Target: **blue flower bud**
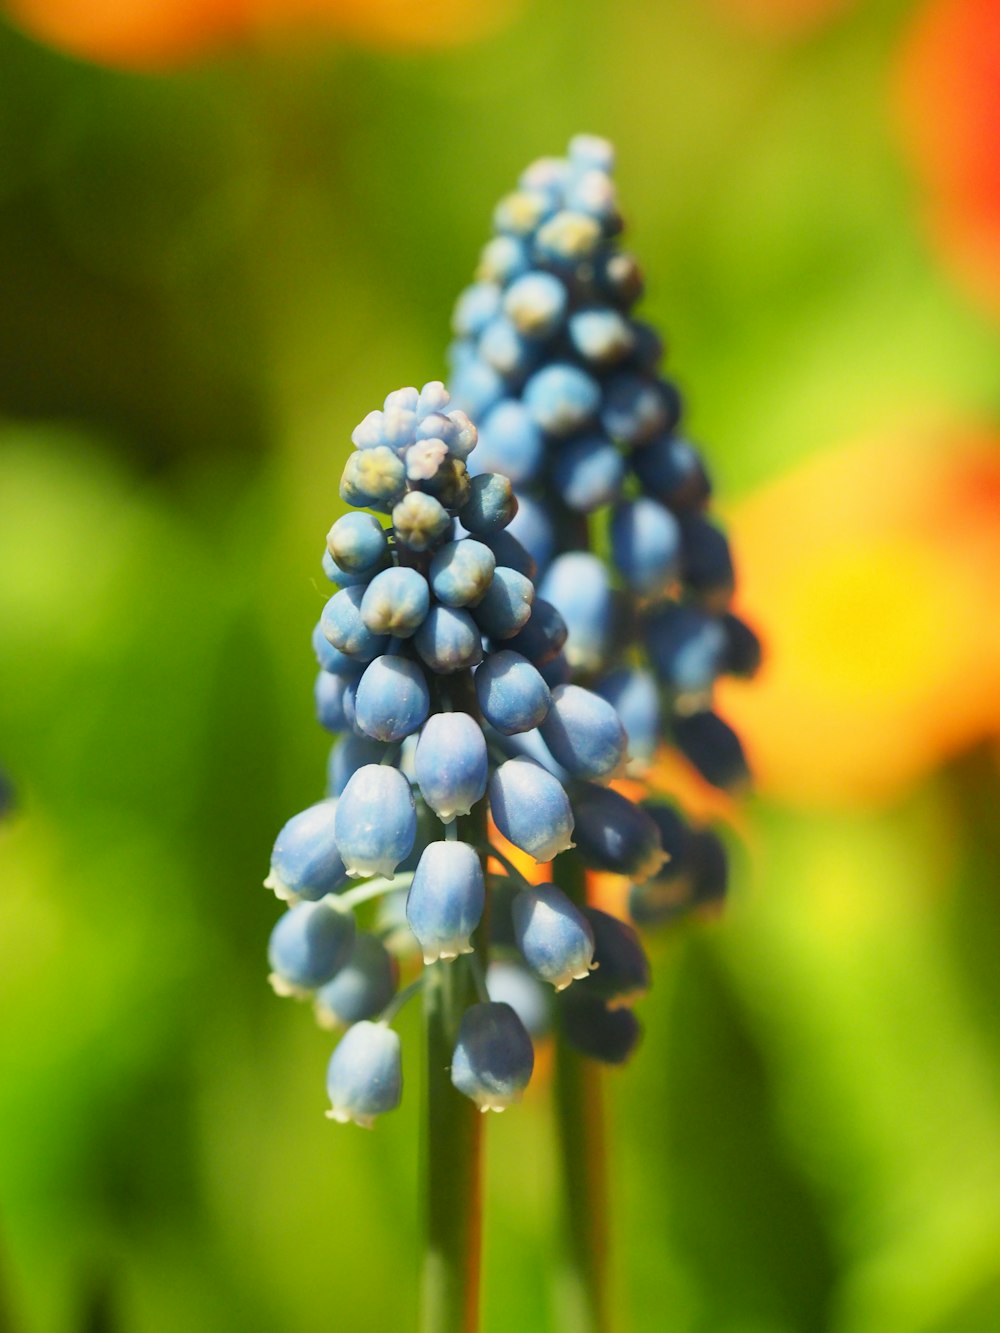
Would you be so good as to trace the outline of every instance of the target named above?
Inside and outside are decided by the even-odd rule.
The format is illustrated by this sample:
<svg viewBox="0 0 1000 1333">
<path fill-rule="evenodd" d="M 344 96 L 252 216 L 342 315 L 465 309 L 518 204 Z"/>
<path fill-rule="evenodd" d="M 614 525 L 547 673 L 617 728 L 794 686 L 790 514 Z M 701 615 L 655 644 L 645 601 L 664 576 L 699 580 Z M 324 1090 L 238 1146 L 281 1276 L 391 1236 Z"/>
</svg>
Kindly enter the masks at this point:
<svg viewBox="0 0 1000 1333">
<path fill-rule="evenodd" d="M 450 823 L 456 816 L 468 814 L 485 793 L 488 776 L 488 757 L 485 739 L 478 723 L 465 712 L 437 713 L 428 719 L 420 734 L 415 753 L 415 776 L 424 800 L 445 824 Z"/>
<path fill-rule="evenodd" d="M 456 364 L 451 383 L 452 401 L 475 420 L 481 420 L 492 407 L 505 395 L 506 388 L 502 375 L 475 355 Z"/>
<path fill-rule="evenodd" d="M 670 512 L 656 501 L 648 498 L 641 498 L 635 501 L 622 503 L 616 508 L 611 521 L 611 542 L 614 561 L 628 585 L 643 597 L 651 598 L 664 594 L 676 580 L 680 569 L 681 545 L 681 532 L 678 522 Z"/>
<path fill-rule="evenodd" d="M 419 398 L 418 390 L 412 386 L 408 386 L 389 392 L 384 401 L 384 411 L 387 416 L 396 411 L 416 414 Z"/>
<path fill-rule="evenodd" d="M 331 555 L 328 550 L 324 550 L 322 557 L 322 566 L 324 574 L 330 582 L 339 588 L 366 585 L 371 576 L 369 572 L 358 574 L 351 574 L 341 569 Z"/>
<path fill-rule="evenodd" d="M 719 619 L 725 635 L 726 644 L 723 660 L 724 670 L 729 674 L 740 677 L 749 678 L 755 675 L 760 666 L 762 658 L 762 647 L 759 638 L 749 625 L 734 615 L 727 612 Z"/>
<path fill-rule="evenodd" d="M 634 319 L 630 321 L 635 344 L 630 361 L 638 370 L 650 373 L 655 373 L 663 356 L 664 348 L 663 340 L 653 325 Z M 641 452 L 644 460 L 648 450 L 655 448 L 657 442 L 656 440 L 643 448 Z"/>
<path fill-rule="evenodd" d="M 349 955 L 355 932 L 354 916 L 333 899 L 325 898 L 319 901 L 300 902 L 285 912 L 272 930 L 268 950 L 272 986 L 279 995 L 299 996 L 329 981 Z"/>
<path fill-rule="evenodd" d="M 517 511 L 518 503 L 508 478 L 495 472 L 478 476 L 472 479 L 470 497 L 459 513 L 459 518 L 464 527 L 472 534 L 477 535 L 494 533 L 508 526 Z"/>
<path fill-rule="evenodd" d="M 560 1007 L 560 1016 L 563 1035 L 568 1044 L 585 1056 L 603 1063 L 617 1065 L 625 1063 L 635 1049 L 641 1037 L 641 1025 L 631 1009 L 622 1007 L 611 1009 L 600 999 L 583 988 L 573 987 Z"/>
<path fill-rule="evenodd" d="M 418 420 L 422 422 L 429 414 L 443 413 L 449 402 L 449 395 L 443 382 L 438 380 L 425 383 L 419 392 L 415 409 Z"/>
<path fill-rule="evenodd" d="M 530 618 L 535 589 L 531 580 L 509 568 L 499 566 L 495 569 L 493 580 L 484 596 L 472 611 L 473 617 L 482 630 L 492 638 L 498 640 L 509 639 L 525 626 Z"/>
<path fill-rule="evenodd" d="M 431 481 L 438 475 L 443 465 L 449 458 L 448 446 L 442 438 L 431 437 L 420 440 L 407 449 L 405 459 L 407 480 L 410 484 L 418 486 Z"/>
<path fill-rule="evenodd" d="M 386 751 L 386 745 L 365 735 L 349 734 L 341 737 L 331 749 L 327 767 L 327 797 L 338 797 L 343 791 L 349 780 L 358 769 L 366 765 L 380 763 Z"/>
<path fill-rule="evenodd" d="M 615 601 L 605 566 L 597 556 L 586 552 L 567 552 L 553 561 L 539 587 L 539 595 L 556 607 L 567 625 L 568 637 L 563 650 L 567 660 L 575 671 L 591 674 L 606 667 L 621 647 Z"/>
<path fill-rule="evenodd" d="M 574 684 L 558 686 L 551 694 L 551 708 L 539 727 L 541 735 L 552 755 L 571 777 L 606 782 L 621 774 L 627 746 L 625 731 L 613 706 L 597 694 Z"/>
<path fill-rule="evenodd" d="M 553 210 L 551 196 L 545 192 L 532 189 L 516 191 L 502 198 L 494 210 L 493 219 L 494 228 L 498 232 L 515 236 L 527 236 L 534 232 L 544 218 L 550 215 Z"/>
<path fill-rule="evenodd" d="M 555 530 L 551 517 L 542 504 L 525 496 L 519 496 L 518 508 L 507 529 L 507 533 L 518 541 L 534 560 L 537 574 L 542 574 L 551 562 L 556 546 Z M 511 565 L 523 573 L 527 572 L 516 565 Z M 498 555 L 498 563 L 508 563 L 500 560 Z"/>
<path fill-rule="evenodd" d="M 523 241 L 511 236 L 497 236 L 490 240 L 482 250 L 475 276 L 479 281 L 502 284 L 509 283 L 530 269 L 530 256 L 528 248 Z"/>
<path fill-rule="evenodd" d="M 621 309 L 626 310 L 639 300 L 644 290 L 644 282 L 641 270 L 634 255 L 622 252 L 611 251 L 595 261 L 595 276 L 599 289 L 606 298 Z"/>
<path fill-rule="evenodd" d="M 608 435 L 614 440 L 630 445 L 640 445 L 651 439 L 659 432 L 671 428 L 671 404 L 662 381 L 628 372 L 613 376 L 605 385 L 601 411 L 601 422 Z"/>
<path fill-rule="evenodd" d="M 317 719 L 323 728 L 335 734 L 347 730 L 351 725 L 344 708 L 344 695 L 352 687 L 354 678 L 329 673 L 321 670 L 316 677 L 314 692 Z"/>
<path fill-rule="evenodd" d="M 661 680 L 674 694 L 684 707 L 707 702 L 713 685 L 723 668 L 727 643 L 724 629 L 718 619 L 690 606 L 666 605 L 648 619 L 645 629 L 647 650 Z"/>
<path fill-rule="evenodd" d="M 707 782 L 722 790 L 737 792 L 746 788 L 750 781 L 750 772 L 740 740 L 731 727 L 712 711 L 701 711 L 690 715 L 675 717 L 672 724 L 673 741 L 680 751 Z"/>
<path fill-rule="evenodd" d="M 626 470 L 625 459 L 615 446 L 602 434 L 593 434 L 567 442 L 558 451 L 553 464 L 553 480 L 563 502 L 571 509 L 587 513 L 615 501 L 621 492 Z"/>
<path fill-rule="evenodd" d="M 593 933 L 594 945 L 594 965 L 597 970 L 588 987 L 588 993 L 599 996 L 611 1008 L 631 1005 L 650 988 L 651 980 L 649 961 L 636 931 L 632 926 L 601 910 L 588 906 L 581 909 Z"/>
<path fill-rule="evenodd" d="M 385 445 L 386 441 L 383 428 L 384 420 L 383 411 L 375 410 L 369 412 L 353 430 L 351 436 L 352 441 L 357 449 L 365 450 Z"/>
<path fill-rule="evenodd" d="M 414 643 L 419 656 L 435 672 L 448 674 L 478 665 L 483 655 L 481 632 L 469 612 L 464 609 L 433 604 L 427 616 L 414 638 Z"/>
<path fill-rule="evenodd" d="M 533 581 L 537 572 L 537 565 L 534 558 L 524 545 L 513 535 L 509 527 L 499 532 L 485 535 L 479 539 L 492 551 L 495 558 L 495 565 L 509 567 Z M 512 522 L 517 522 L 517 515 Z"/>
<path fill-rule="evenodd" d="M 656 874 L 666 858 L 656 824 L 646 811 L 612 789 L 589 784 L 580 784 L 573 792 L 572 803 L 578 852 L 588 868 L 640 879 L 649 878 Z"/>
<path fill-rule="evenodd" d="M 547 273 L 535 271 L 526 274 L 513 281 L 504 294 L 503 309 L 506 316 L 522 335 L 532 338 L 545 338 L 555 332 L 561 324 L 566 309 L 567 299 L 565 287 L 557 278 Z"/>
<path fill-rule="evenodd" d="M 568 436 L 585 425 L 598 409 L 601 396 L 598 384 L 580 368 L 567 363 L 555 363 L 543 367 L 530 377 L 523 390 L 523 401 L 539 426 L 549 434 L 560 438 Z"/>
<path fill-rule="evenodd" d="M 501 834 L 517 847 L 541 862 L 547 862 L 573 845 L 574 820 L 569 801 L 559 781 L 542 767 L 527 758 L 513 758 L 500 765 L 490 780 L 488 791 L 493 818 Z"/>
<path fill-rule="evenodd" d="M 735 584 L 735 576 L 729 543 L 720 529 L 697 513 L 685 517 L 682 522 L 683 547 L 682 551 L 681 574 L 686 588 L 713 609 L 720 611 L 727 609 Z"/>
<path fill-rule="evenodd" d="M 327 1075 L 327 1090 L 332 1105 L 326 1116 L 342 1123 L 352 1122 L 370 1129 L 376 1116 L 395 1109 L 400 1103 L 402 1092 L 402 1069 L 399 1037 L 397 1033 L 383 1024 L 363 1021 L 352 1025 L 341 1039 L 330 1059 Z"/>
<path fill-rule="evenodd" d="M 580 356 L 602 368 L 610 366 L 628 356 L 634 345 L 634 333 L 628 320 L 617 310 L 596 308 L 577 311 L 569 320 L 569 336 L 574 347 Z"/>
<path fill-rule="evenodd" d="M 366 670 L 358 685 L 355 702 L 355 727 L 367 735 L 385 742 L 399 741 L 419 729 L 427 717 L 430 705 L 430 696 L 425 676 L 419 664 L 407 658 L 386 655 L 375 659 Z"/>
<path fill-rule="evenodd" d="M 534 161 L 521 173 L 518 183 L 521 189 L 538 191 L 553 200 L 558 200 L 571 179 L 571 165 L 565 158 L 547 156 Z"/>
<path fill-rule="evenodd" d="M 661 435 L 634 453 L 631 459 L 632 466 L 646 492 L 677 513 L 700 508 L 708 501 L 711 489 L 701 456 L 689 442 L 669 435 Z"/>
<path fill-rule="evenodd" d="M 390 641 L 387 636 L 374 634 L 365 624 L 361 614 L 361 606 L 365 591 L 363 587 L 352 587 L 339 590 L 326 604 L 321 615 L 320 624 L 323 634 L 333 646 L 349 657 L 359 662 L 368 662 L 387 650 Z"/>
<path fill-rule="evenodd" d="M 501 316 L 490 322 L 480 336 L 477 347 L 480 358 L 506 379 L 520 379 L 527 375 L 537 360 L 538 351 L 537 346 L 515 328 L 509 320 Z"/>
<path fill-rule="evenodd" d="M 607 174 L 613 172 L 615 165 L 615 150 L 613 145 L 607 138 L 587 133 L 579 133 L 571 138 L 568 148 L 568 155 L 574 166 L 592 168 Z"/>
<path fill-rule="evenodd" d="M 459 337 L 477 337 L 487 325 L 500 311 L 502 294 L 499 286 L 492 282 L 478 282 L 462 291 L 456 303 L 452 317 L 452 329 Z"/>
<path fill-rule="evenodd" d="M 547 684 L 553 689 L 560 685 L 571 683 L 573 672 L 565 655 L 562 651 L 549 661 L 541 665 L 539 669 Z"/>
<path fill-rule="evenodd" d="M 379 938 L 369 933 L 357 933 L 350 954 L 331 980 L 318 990 L 315 997 L 315 1011 L 318 1022 L 325 1027 L 345 1026 L 376 1017 L 386 1008 L 396 991 L 398 979 L 398 965 Z"/>
<path fill-rule="evenodd" d="M 607 236 L 614 235 L 622 229 L 623 223 L 619 212 L 617 191 L 614 184 L 605 173 L 598 170 L 584 170 L 568 184 L 564 201 L 570 210 L 592 216 L 601 224 L 603 233 Z"/>
<path fill-rule="evenodd" d="M 482 423 L 479 432 L 479 441 L 473 470 L 480 473 L 497 472 L 507 477 L 513 485 L 522 486 L 531 482 L 537 477 L 544 458 L 544 440 L 539 427 L 519 400 L 506 398 L 493 407 Z"/>
<path fill-rule="evenodd" d="M 525 657 L 536 666 L 543 666 L 556 658 L 565 644 L 568 632 L 565 622 L 554 606 L 543 598 L 535 597 L 529 619 L 518 633 L 506 641 L 506 646 Z"/>
<path fill-rule="evenodd" d="M 425 849 L 417 866 L 407 899 L 406 912 L 410 929 L 420 943 L 425 963 L 430 964 L 440 959 L 449 960 L 474 951 L 469 938 L 482 919 L 485 902 L 484 878 L 479 858 L 474 848 L 460 841 L 431 842 Z"/>
<path fill-rule="evenodd" d="M 534 972 L 558 991 L 566 989 L 573 981 L 588 977 L 593 967 L 594 937 L 590 924 L 565 894 L 554 885 L 548 884 L 524 889 L 515 897 L 512 910 L 516 943 L 527 964 Z"/>
<path fill-rule="evenodd" d="M 509 1003 L 489 1002 L 472 1005 L 462 1017 L 451 1069 L 451 1079 L 454 1086 L 484 1111 L 501 1111 L 520 1100 L 532 1074 L 534 1063 L 533 1045 L 523 1024 Z"/>
<path fill-rule="evenodd" d="M 313 805 L 293 817 L 283 826 L 272 851 L 269 874 L 264 883 L 280 898 L 287 901 L 297 898 L 315 901 L 344 887 L 349 878 L 341 857 L 335 836 L 335 821 L 336 801 L 328 799 Z"/>
<path fill-rule="evenodd" d="M 657 686 L 652 673 L 643 669 L 621 669 L 605 677 L 595 685 L 595 690 L 615 708 L 627 735 L 629 760 L 642 768 L 652 760 L 659 742 L 661 727 L 661 711 Z"/>
<path fill-rule="evenodd" d="M 348 782 L 339 800 L 336 815 L 336 839 L 349 874 L 355 877 L 380 875 L 391 878 L 400 862 L 404 861 L 412 849 L 417 829 L 415 803 L 409 782 L 397 769 L 384 765 L 368 765 L 357 770 Z"/>
<path fill-rule="evenodd" d="M 450 517 L 443 505 L 432 496 L 420 491 L 410 491 L 392 508 L 392 520 L 397 540 L 412 550 L 422 552 L 431 549 L 446 537 L 451 525 Z"/>
<path fill-rule="evenodd" d="M 601 228 L 595 219 L 588 214 L 565 209 L 556 213 L 538 228 L 535 239 L 536 248 L 540 254 L 551 262 L 558 264 L 575 264 L 592 256 L 601 242 Z"/>
<path fill-rule="evenodd" d="M 510 1005 L 531 1037 L 536 1039 L 546 1036 L 551 1027 L 552 1018 L 548 992 L 535 975 L 520 964 L 506 960 L 495 960 L 490 963 L 486 973 L 486 988 L 491 1001 Z"/>
<path fill-rule="evenodd" d="M 433 477 L 419 482 L 419 488 L 431 494 L 450 512 L 461 509 L 467 501 L 471 492 L 471 479 L 465 464 L 449 456 Z"/>
<path fill-rule="evenodd" d="M 514 651 L 505 650 L 488 654 L 475 673 L 475 689 L 483 717 L 499 732 L 508 735 L 527 731 L 537 726 L 547 715 L 551 702 L 550 691 L 537 669 L 525 658 Z"/>
<path fill-rule="evenodd" d="M 689 875 L 691 863 L 691 844 L 692 830 L 675 808 L 658 801 L 645 801 L 642 807 L 656 823 L 660 833 L 661 844 L 668 858 L 655 875 L 655 882 L 664 883 Z"/>
<path fill-rule="evenodd" d="M 395 451 L 385 444 L 355 452 L 347 460 L 340 486 L 340 495 L 345 502 L 356 507 L 369 507 L 388 512 L 405 491 L 405 465 Z"/>
<path fill-rule="evenodd" d="M 490 586 L 497 561 L 493 551 L 483 543 L 469 538 L 447 543 L 434 553 L 430 566 L 430 582 L 437 600 L 449 607 L 475 606 L 482 598 Z"/>
<path fill-rule="evenodd" d="M 321 623 L 317 623 L 312 632 L 312 645 L 318 663 L 323 671 L 352 678 L 358 678 L 364 669 L 364 664 L 350 657 L 333 646 L 326 637 Z"/>
<path fill-rule="evenodd" d="M 362 574 L 376 569 L 386 558 L 389 550 L 386 532 L 372 515 L 359 512 L 353 512 L 341 516 L 332 526 L 327 536 L 327 549 L 339 568 L 349 573 Z"/>
<path fill-rule="evenodd" d="M 430 592 L 427 581 L 421 573 L 412 568 L 395 566 L 376 574 L 365 590 L 360 605 L 360 616 L 366 627 L 374 634 L 404 638 L 412 635 L 426 617 L 430 603 Z"/>
</svg>

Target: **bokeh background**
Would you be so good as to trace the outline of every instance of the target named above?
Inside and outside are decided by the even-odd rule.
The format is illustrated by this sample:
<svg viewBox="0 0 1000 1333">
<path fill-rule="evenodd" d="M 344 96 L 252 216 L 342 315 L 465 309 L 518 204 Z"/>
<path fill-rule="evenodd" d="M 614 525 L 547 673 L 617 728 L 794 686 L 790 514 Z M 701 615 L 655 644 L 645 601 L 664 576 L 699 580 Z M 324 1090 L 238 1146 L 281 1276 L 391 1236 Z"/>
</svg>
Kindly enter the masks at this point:
<svg viewBox="0 0 1000 1333">
<path fill-rule="evenodd" d="M 586 129 L 618 142 L 623 205 L 649 282 L 644 315 L 662 328 L 738 552 L 742 606 L 770 646 L 763 676 L 722 698 L 756 765 L 757 794 L 722 811 L 735 861 L 728 911 L 655 936 L 655 987 L 642 1007 L 648 1037 L 632 1066 L 609 1077 L 616 1285 L 623 1329 L 644 1333 L 995 1333 L 1000 1327 L 1000 615 L 1000 3 L 996 0 L 427 0 L 6 0 L 0 20 L 0 626 L 0 1326 L 15 1333 L 383 1333 L 416 1327 L 417 1016 L 403 1019 L 410 1095 L 376 1133 L 332 1127 L 322 1117 L 327 1036 L 266 988 L 263 952 L 275 905 L 260 887 L 276 828 L 319 793 L 326 741 L 312 720 L 310 630 L 325 594 L 318 562 L 352 425 L 392 387 L 441 376 L 452 299 L 471 274 L 493 205 L 526 163 Z M 542 1078 L 521 1110 L 490 1123 L 485 1328 L 552 1329 L 555 1203 L 548 1101 Z"/>
</svg>

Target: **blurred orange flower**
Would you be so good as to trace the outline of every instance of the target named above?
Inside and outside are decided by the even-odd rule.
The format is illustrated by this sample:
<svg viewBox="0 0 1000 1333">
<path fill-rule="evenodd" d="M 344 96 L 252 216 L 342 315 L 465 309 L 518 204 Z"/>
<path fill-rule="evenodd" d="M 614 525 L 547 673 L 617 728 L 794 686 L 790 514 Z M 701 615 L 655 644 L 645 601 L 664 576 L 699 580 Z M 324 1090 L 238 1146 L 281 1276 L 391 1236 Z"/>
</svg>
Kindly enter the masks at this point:
<svg viewBox="0 0 1000 1333">
<path fill-rule="evenodd" d="M 1000 619 L 996 607 L 1000 560 L 1000 437 L 965 429 L 925 430 L 858 443 L 810 459 L 749 498 L 732 516 L 731 535 L 739 557 L 744 613 L 760 628 L 767 652 L 762 672 L 751 684 L 727 680 L 720 689 L 720 707 L 743 738 L 761 790 L 793 804 L 857 805 L 889 800 L 948 756 L 1000 731 Z"/>
<path fill-rule="evenodd" d="M 502 25 L 517 6 L 518 0 L 490 0 L 472 5 L 459 0 L 0 0 L 0 9 L 32 36 L 81 58 L 116 67 L 152 70 L 176 68 L 235 45 L 252 45 L 276 36 L 320 32 L 365 44 L 402 49 L 455 45 L 487 34 Z"/>
<path fill-rule="evenodd" d="M 929 224 L 952 268 L 974 294 L 1000 313 L 1000 0 L 932 0 L 921 11 L 902 48 L 899 73 L 899 98 L 904 136 L 925 188 Z"/>
</svg>

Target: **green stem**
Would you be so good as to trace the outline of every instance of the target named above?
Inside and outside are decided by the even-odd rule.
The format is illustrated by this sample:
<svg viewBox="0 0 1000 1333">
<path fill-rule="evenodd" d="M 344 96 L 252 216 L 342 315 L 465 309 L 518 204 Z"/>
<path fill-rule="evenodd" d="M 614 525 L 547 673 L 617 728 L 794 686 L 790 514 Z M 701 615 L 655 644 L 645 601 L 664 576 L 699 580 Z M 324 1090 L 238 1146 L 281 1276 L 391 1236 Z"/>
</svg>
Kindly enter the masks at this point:
<svg viewBox="0 0 1000 1333">
<path fill-rule="evenodd" d="M 609 1333 L 611 1324 L 608 1279 L 608 1205 L 603 1106 L 599 1066 L 576 1053 L 560 1037 L 555 1046 L 554 1096 L 563 1206 L 563 1250 L 560 1289 L 560 1318 L 566 1333 Z M 578 905 L 586 902 L 585 871 L 578 856 L 565 852 L 555 863 L 553 879 Z"/>
<path fill-rule="evenodd" d="M 424 994 L 426 1041 L 426 1087 L 423 1166 L 427 1233 L 422 1280 L 421 1333 L 475 1333 L 479 1320 L 479 1279 L 482 1217 L 481 1114 L 473 1102 L 458 1092 L 450 1081 L 450 1066 L 462 1015 L 478 999 L 474 974 L 466 957 L 428 966 Z M 459 822 L 462 839 L 479 848 L 484 867 L 487 853 L 484 814 L 477 812 Z M 484 949 L 489 924 L 484 920 L 474 939 L 477 950 Z"/>
</svg>

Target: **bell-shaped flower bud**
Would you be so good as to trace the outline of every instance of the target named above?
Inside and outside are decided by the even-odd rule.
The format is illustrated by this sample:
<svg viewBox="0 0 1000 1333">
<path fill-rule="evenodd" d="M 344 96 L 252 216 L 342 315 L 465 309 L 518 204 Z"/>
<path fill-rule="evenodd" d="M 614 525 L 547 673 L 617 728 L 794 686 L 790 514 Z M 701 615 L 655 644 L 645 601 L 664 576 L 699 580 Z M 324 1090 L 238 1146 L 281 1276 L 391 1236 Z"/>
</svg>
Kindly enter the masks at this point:
<svg viewBox="0 0 1000 1333">
<path fill-rule="evenodd" d="M 560 1003 L 559 1014 L 562 1032 L 567 1043 L 582 1054 L 599 1062 L 614 1065 L 624 1064 L 635 1049 L 641 1037 L 641 1026 L 633 1011 L 628 1008 L 611 1008 L 601 999 L 582 988 L 574 987 Z"/>
<path fill-rule="evenodd" d="M 290 819 L 279 833 L 272 852 L 269 875 L 263 883 L 279 897 L 287 901 L 299 898 L 314 901 L 343 888 L 350 881 L 335 838 L 336 800 L 328 799 L 311 806 Z"/>
<path fill-rule="evenodd" d="M 362 574 L 379 568 L 388 555 L 389 550 L 386 531 L 372 515 L 360 512 L 351 512 L 340 517 L 332 526 L 327 536 L 327 548 L 339 568 L 349 573 Z"/>
<path fill-rule="evenodd" d="M 361 619 L 373 634 L 405 638 L 413 634 L 426 617 L 430 603 L 430 591 L 427 581 L 419 571 L 409 567 L 395 566 L 378 573 L 366 587 L 360 606 Z"/>
<path fill-rule="evenodd" d="M 430 566 L 430 580 L 435 596 L 440 603 L 450 607 L 473 606 L 480 602 L 490 586 L 497 563 L 496 557 L 490 547 L 472 538 L 447 543 L 434 553 Z"/>
<path fill-rule="evenodd" d="M 473 951 L 470 938 L 481 920 L 485 903 L 484 879 L 479 856 L 470 845 L 457 841 L 431 842 L 421 855 L 407 898 L 406 912 L 411 931 L 420 943 L 425 963 L 431 963 L 440 959 L 449 960 Z"/>
<path fill-rule="evenodd" d="M 488 758 L 486 742 L 479 724 L 468 713 L 454 712 L 436 714 L 429 718 L 421 731 L 417 744 L 414 761 L 415 778 L 425 801 L 446 825 L 460 815 L 466 815 L 484 795 L 488 778 Z"/>
<path fill-rule="evenodd" d="M 550 1031 L 552 1022 L 550 999 L 551 994 L 533 973 L 519 963 L 505 959 L 491 960 L 486 973 L 486 988 L 491 1001 L 505 1003 L 513 1009 L 532 1038 L 544 1037 Z"/>
<path fill-rule="evenodd" d="M 541 862 L 548 862 L 561 852 L 573 846 L 574 820 L 567 795 L 558 779 L 530 759 L 519 757 L 508 760 L 499 766 L 491 777 L 488 789 L 492 815 L 498 829 L 512 844 Z"/>
<path fill-rule="evenodd" d="M 552 705 L 545 719 L 540 723 L 539 731 L 553 757 L 571 777 L 587 780 L 608 782 L 622 773 L 628 742 L 623 726 L 614 707 L 598 694 L 573 684 L 558 686 L 552 693 Z"/>
<path fill-rule="evenodd" d="M 516 943 L 525 961 L 532 971 L 559 991 L 566 989 L 573 981 L 587 978 L 594 965 L 594 934 L 587 920 L 566 895 L 554 885 L 549 884 L 523 889 L 514 900 L 512 910 Z"/>
<path fill-rule="evenodd" d="M 387 650 L 389 643 L 388 636 L 373 633 L 365 624 L 360 609 L 366 588 L 357 586 L 341 589 L 327 602 L 322 613 L 320 623 L 323 634 L 333 646 L 349 657 L 360 662 L 368 662 Z"/>
<path fill-rule="evenodd" d="M 343 1123 L 352 1122 L 370 1129 L 376 1116 L 395 1109 L 400 1103 L 402 1091 L 402 1070 L 400 1040 L 397 1033 L 383 1024 L 363 1021 L 355 1024 L 346 1032 L 332 1054 L 327 1070 L 327 1090 L 332 1105 L 327 1117 Z"/>
<path fill-rule="evenodd" d="M 649 961 L 635 928 L 613 916 L 594 907 L 587 906 L 581 909 L 593 933 L 595 973 L 588 986 L 588 993 L 599 995 L 611 1009 L 630 1005 L 648 990 L 651 982 Z"/>
<path fill-rule="evenodd" d="M 579 854 L 588 868 L 640 879 L 651 878 L 666 859 L 656 824 L 646 811 L 612 789 L 581 783 L 573 792 L 572 803 Z"/>
<path fill-rule="evenodd" d="M 426 679 L 420 665 L 411 659 L 386 655 L 377 658 L 368 666 L 358 685 L 355 700 L 355 727 L 366 735 L 385 742 L 398 741 L 418 730 L 428 716 L 430 697 Z"/>
<path fill-rule="evenodd" d="M 331 979 L 348 958 L 355 934 L 354 916 L 330 898 L 316 902 L 300 902 L 284 913 L 272 930 L 268 950 L 272 986 L 278 994 L 299 996 L 320 986 Z"/>
<path fill-rule="evenodd" d="M 355 877 L 380 875 L 391 878 L 399 864 L 407 858 L 413 846 L 417 829 L 415 804 L 410 784 L 398 770 L 389 766 L 369 764 L 357 770 L 348 782 L 339 800 L 336 813 L 336 839 L 348 873 Z"/>
<path fill-rule="evenodd" d="M 488 590 L 472 611 L 473 617 L 482 630 L 494 640 L 506 640 L 517 634 L 527 623 L 530 617 L 535 593 L 534 586 L 530 579 L 507 567 L 497 566 Z"/>
<path fill-rule="evenodd" d="M 421 659 L 436 673 L 449 674 L 478 665 L 483 656 L 482 633 L 468 610 L 433 604 L 427 617 L 415 635 L 414 644 Z"/>
<path fill-rule="evenodd" d="M 534 1051 L 530 1037 L 518 1015 L 508 1003 L 490 1002 L 472 1005 L 462 1017 L 451 1067 L 451 1079 L 454 1086 L 484 1111 L 501 1111 L 520 1100 L 532 1074 L 534 1063 Z"/>
<path fill-rule="evenodd" d="M 535 666 L 517 652 L 502 650 L 488 655 L 475 673 L 476 694 L 483 717 L 498 731 L 506 736 L 531 730 L 544 720 L 549 711 L 552 698 L 549 688 Z"/>
<path fill-rule="evenodd" d="M 316 992 L 314 1007 L 318 1022 L 325 1027 L 338 1027 L 377 1017 L 386 1008 L 396 991 L 398 979 L 398 965 L 380 938 L 368 933 L 358 933 L 346 960 L 330 980 Z"/>
</svg>

